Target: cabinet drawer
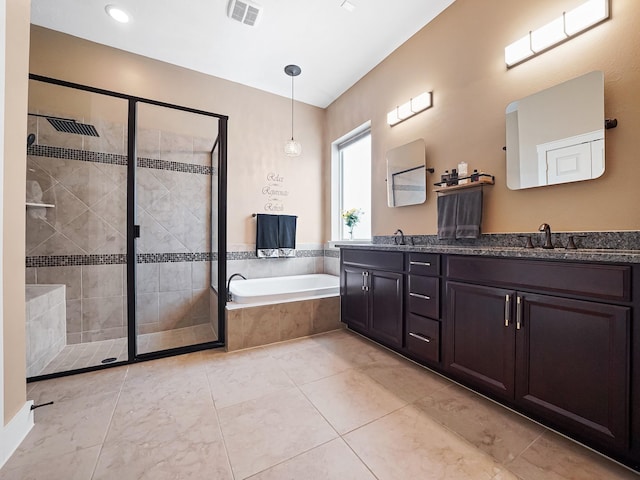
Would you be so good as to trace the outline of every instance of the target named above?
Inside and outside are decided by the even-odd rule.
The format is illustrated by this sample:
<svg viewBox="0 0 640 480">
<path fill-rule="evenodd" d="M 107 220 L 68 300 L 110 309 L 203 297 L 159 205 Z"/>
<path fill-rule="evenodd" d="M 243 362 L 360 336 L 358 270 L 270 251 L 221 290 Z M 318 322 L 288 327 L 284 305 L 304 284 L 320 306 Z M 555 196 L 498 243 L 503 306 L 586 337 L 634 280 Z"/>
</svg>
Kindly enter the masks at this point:
<svg viewBox="0 0 640 480">
<path fill-rule="evenodd" d="M 447 263 L 447 276 L 451 279 L 465 280 L 470 282 L 507 287 L 515 289 L 532 289 L 618 301 L 631 301 L 631 269 L 627 266 L 562 262 L 555 262 L 459 256 L 450 256 Z"/>
<path fill-rule="evenodd" d="M 409 275 L 409 284 L 407 300 L 407 310 L 412 313 L 433 318 L 439 318 L 439 304 L 440 290 L 439 286 L 440 280 L 438 277 L 429 277 Z"/>
<path fill-rule="evenodd" d="M 440 324 L 437 320 L 432 320 L 409 313 L 407 315 L 406 346 L 408 351 L 416 357 L 423 360 L 431 362 L 439 362 L 440 358 L 440 352 L 439 348 L 440 338 Z"/>
<path fill-rule="evenodd" d="M 411 252 L 406 254 L 406 268 L 409 273 L 432 276 L 438 276 L 440 272 L 440 256 L 437 254 L 430 254 Z"/>
<path fill-rule="evenodd" d="M 368 250 L 360 250 L 342 249 L 341 252 L 343 263 L 352 264 L 365 267 L 371 267 L 376 269 L 397 271 L 401 272 L 403 269 L 403 252 L 374 251 Z"/>
</svg>

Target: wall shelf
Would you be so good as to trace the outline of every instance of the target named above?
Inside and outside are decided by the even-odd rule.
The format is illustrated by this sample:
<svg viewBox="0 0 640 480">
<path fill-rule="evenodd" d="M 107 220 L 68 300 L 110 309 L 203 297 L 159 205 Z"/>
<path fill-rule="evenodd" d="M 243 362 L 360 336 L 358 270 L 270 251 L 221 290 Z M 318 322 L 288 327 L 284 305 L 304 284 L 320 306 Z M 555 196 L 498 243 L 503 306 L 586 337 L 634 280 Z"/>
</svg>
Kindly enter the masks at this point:
<svg viewBox="0 0 640 480">
<path fill-rule="evenodd" d="M 464 189 L 487 185 L 495 185 L 495 179 L 493 175 L 485 174 L 480 174 L 478 180 L 476 181 L 463 184 L 453 185 L 449 186 L 443 185 L 443 182 L 435 183 L 436 188 L 432 191 L 440 193 L 449 192 Z M 461 177 L 459 180 L 470 179 L 471 177 Z"/>
</svg>

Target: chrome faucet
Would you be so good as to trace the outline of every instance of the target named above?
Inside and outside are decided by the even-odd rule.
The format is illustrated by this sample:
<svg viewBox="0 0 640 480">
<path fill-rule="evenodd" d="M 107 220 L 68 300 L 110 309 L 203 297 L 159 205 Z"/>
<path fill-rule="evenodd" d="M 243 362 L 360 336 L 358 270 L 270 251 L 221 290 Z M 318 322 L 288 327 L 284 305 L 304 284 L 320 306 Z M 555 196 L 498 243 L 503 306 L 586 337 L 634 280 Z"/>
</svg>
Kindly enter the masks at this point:
<svg viewBox="0 0 640 480">
<path fill-rule="evenodd" d="M 548 249 L 553 249 L 554 247 L 551 240 L 551 229 L 549 224 L 545 223 L 544 223 L 539 226 L 539 231 L 545 233 L 545 240 L 544 244 L 541 248 Z"/>
<path fill-rule="evenodd" d="M 394 231 L 394 243 L 397 245 L 405 245 L 405 239 L 403 231 L 401 229 L 397 229 L 395 233 Z M 397 236 L 399 233 L 400 237 Z M 399 239 L 399 243 L 398 241 Z"/>
<path fill-rule="evenodd" d="M 232 300 L 232 295 L 230 291 L 230 284 L 231 280 L 235 277 L 239 277 L 245 280 L 246 280 L 246 277 L 239 273 L 233 273 L 229 278 L 227 284 L 227 302 L 231 302 Z"/>
</svg>

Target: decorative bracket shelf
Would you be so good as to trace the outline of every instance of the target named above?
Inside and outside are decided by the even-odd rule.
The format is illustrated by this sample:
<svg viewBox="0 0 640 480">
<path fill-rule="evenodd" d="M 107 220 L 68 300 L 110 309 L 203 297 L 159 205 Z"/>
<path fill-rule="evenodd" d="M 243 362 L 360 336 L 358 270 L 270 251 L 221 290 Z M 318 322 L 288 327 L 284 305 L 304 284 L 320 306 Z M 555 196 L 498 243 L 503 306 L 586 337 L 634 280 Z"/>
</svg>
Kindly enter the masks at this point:
<svg viewBox="0 0 640 480">
<path fill-rule="evenodd" d="M 469 183 L 446 186 L 446 182 L 440 182 L 433 184 L 437 187 L 433 191 L 438 193 L 449 192 L 462 189 L 478 187 L 481 187 L 485 185 L 493 185 L 495 182 L 495 178 L 493 175 L 485 174 L 479 174 L 477 181 L 469 182 Z M 471 179 L 471 175 L 466 177 L 460 177 L 458 181 L 467 179 Z"/>
</svg>

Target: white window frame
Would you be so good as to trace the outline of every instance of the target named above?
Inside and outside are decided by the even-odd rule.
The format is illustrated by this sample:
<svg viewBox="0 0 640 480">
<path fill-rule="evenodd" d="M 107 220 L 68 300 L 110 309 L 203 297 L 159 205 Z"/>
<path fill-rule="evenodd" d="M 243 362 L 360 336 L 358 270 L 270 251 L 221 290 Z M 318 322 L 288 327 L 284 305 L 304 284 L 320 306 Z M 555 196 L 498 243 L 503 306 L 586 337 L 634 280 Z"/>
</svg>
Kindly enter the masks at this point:
<svg viewBox="0 0 640 480">
<path fill-rule="evenodd" d="M 341 149 L 358 140 L 367 135 L 371 135 L 371 121 L 369 121 L 358 127 L 334 141 L 331 145 L 331 241 L 336 242 L 340 242 L 349 241 L 343 239 L 344 225 L 341 214 L 343 208 L 342 203 L 342 193 L 343 189 L 342 178 L 342 166 Z"/>
</svg>

